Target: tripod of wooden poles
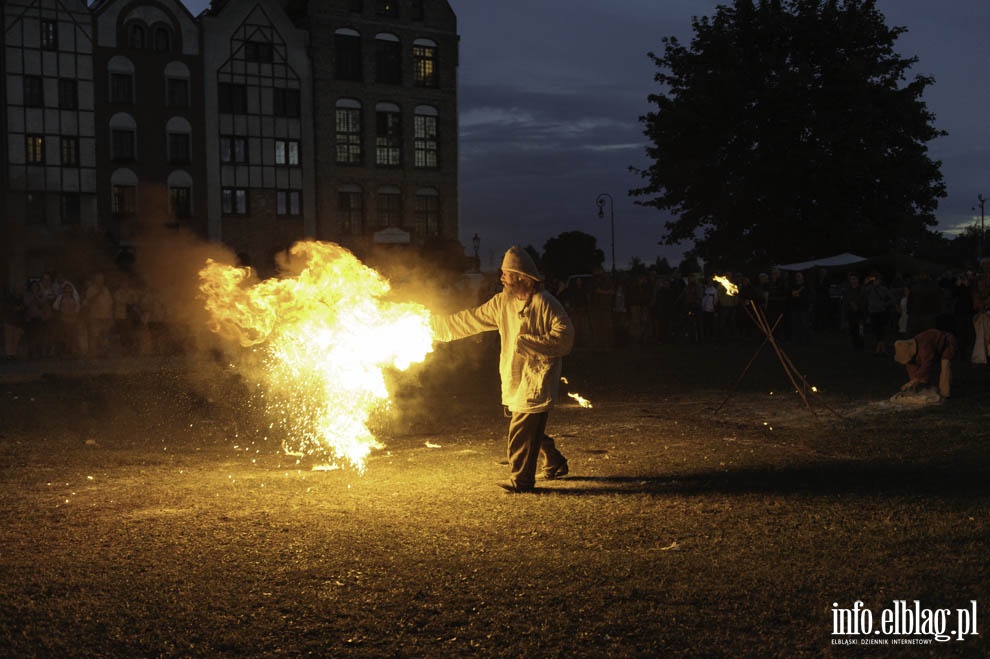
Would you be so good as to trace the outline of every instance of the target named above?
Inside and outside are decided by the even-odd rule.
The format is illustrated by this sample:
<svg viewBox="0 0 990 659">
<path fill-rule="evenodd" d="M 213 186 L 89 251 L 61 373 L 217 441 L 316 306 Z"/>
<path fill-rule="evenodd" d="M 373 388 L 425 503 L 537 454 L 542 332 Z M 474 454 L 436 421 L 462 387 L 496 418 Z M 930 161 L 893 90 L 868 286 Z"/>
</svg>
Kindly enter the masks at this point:
<svg viewBox="0 0 990 659">
<path fill-rule="evenodd" d="M 800 373 L 790 358 L 777 342 L 774 332 L 782 320 L 782 316 L 778 316 L 773 325 L 771 326 L 764 313 L 751 298 L 743 307 L 765 338 L 744 369 L 726 397 L 715 410 L 716 414 L 725 405 L 738 387 L 765 346 L 770 344 L 795 390 L 801 397 L 805 405 L 811 413 L 817 416 L 817 412 L 811 405 L 810 394 L 817 394 L 817 389 L 808 383 L 804 375 Z M 842 418 L 840 414 L 822 401 L 825 407 L 838 417 Z"/>
</svg>

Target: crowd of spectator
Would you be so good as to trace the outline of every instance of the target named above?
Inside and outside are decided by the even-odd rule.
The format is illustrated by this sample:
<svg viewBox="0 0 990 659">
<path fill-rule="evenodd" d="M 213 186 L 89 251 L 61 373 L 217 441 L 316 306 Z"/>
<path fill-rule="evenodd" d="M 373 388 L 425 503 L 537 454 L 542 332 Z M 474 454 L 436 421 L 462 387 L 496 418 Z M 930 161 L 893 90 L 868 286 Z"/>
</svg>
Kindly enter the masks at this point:
<svg viewBox="0 0 990 659">
<path fill-rule="evenodd" d="M 144 286 L 130 273 L 114 270 L 109 272 L 97 271 L 85 278 L 81 286 L 55 272 L 47 272 L 6 293 L 2 302 L 4 329 L 4 358 L 9 359 L 80 358 L 169 354 L 179 350 L 175 328 L 169 321 L 169 315 L 163 300 L 154 289 Z"/>
<path fill-rule="evenodd" d="M 808 344 L 824 333 L 847 333 L 851 350 L 889 355 L 893 340 L 936 327 L 956 334 L 961 350 L 972 349 L 975 287 L 979 277 L 974 269 L 948 270 L 935 277 L 925 270 L 906 276 L 896 272 L 888 278 L 876 269 L 839 271 L 823 268 L 792 272 L 774 268 L 752 277 L 742 273 L 704 274 L 661 274 L 653 269 L 642 269 L 614 277 L 600 269 L 592 274 L 550 284 L 572 317 L 577 329 L 577 349 L 606 350 L 625 345 L 644 346 L 659 343 L 699 343 L 763 337 L 750 312 L 758 310 L 767 318 L 777 340 Z M 737 287 L 738 292 L 732 295 L 716 276 Z"/>
</svg>

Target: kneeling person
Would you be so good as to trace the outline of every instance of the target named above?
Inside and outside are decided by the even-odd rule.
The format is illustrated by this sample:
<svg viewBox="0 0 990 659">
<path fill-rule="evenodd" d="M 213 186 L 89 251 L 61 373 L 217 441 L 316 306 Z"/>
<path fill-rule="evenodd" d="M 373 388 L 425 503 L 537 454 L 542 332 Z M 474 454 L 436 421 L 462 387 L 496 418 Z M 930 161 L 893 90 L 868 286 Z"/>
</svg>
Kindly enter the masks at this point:
<svg viewBox="0 0 990 659">
<path fill-rule="evenodd" d="M 909 380 L 901 387 L 901 391 L 917 391 L 922 388 L 936 385 L 936 376 L 939 395 L 943 398 L 949 398 L 951 391 L 951 361 L 956 353 L 956 340 L 953 334 L 937 329 L 927 329 L 911 339 L 895 341 L 894 359 L 905 366 Z"/>
</svg>

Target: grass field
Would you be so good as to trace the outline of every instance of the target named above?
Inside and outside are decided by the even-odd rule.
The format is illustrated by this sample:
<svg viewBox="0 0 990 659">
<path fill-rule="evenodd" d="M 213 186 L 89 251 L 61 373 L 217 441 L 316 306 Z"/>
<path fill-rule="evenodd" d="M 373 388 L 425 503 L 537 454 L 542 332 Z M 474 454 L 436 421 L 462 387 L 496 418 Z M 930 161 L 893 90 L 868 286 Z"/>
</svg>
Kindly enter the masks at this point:
<svg viewBox="0 0 990 659">
<path fill-rule="evenodd" d="M 504 428 L 490 343 L 453 343 L 395 385 L 395 408 L 363 476 L 350 469 L 315 471 L 313 461 L 284 455 L 235 374 L 206 367 L 87 377 L 57 377 L 0 385 L 0 655 L 20 657 L 350 656 L 355 657 L 988 656 L 983 609 L 990 604 L 989 372 L 959 362 L 954 397 L 940 406 L 903 409 L 886 401 L 905 379 L 899 365 L 848 349 L 840 337 L 820 337 L 813 346 L 784 346 L 818 391 L 810 411 L 792 391 L 772 351 L 764 351 L 735 386 L 758 344 L 686 345 L 575 354 L 564 365 L 570 388 L 593 401 L 590 410 L 565 401 L 551 414 L 549 430 L 571 462 L 568 479 L 539 483 L 536 495 L 507 495 L 493 484 L 505 476 Z M 949 609 L 942 631 L 953 633 L 976 601 L 978 633 L 939 643 L 937 619 L 921 634 L 834 635 L 835 609 L 869 610 L 876 628 L 900 599 L 925 611 Z"/>
</svg>

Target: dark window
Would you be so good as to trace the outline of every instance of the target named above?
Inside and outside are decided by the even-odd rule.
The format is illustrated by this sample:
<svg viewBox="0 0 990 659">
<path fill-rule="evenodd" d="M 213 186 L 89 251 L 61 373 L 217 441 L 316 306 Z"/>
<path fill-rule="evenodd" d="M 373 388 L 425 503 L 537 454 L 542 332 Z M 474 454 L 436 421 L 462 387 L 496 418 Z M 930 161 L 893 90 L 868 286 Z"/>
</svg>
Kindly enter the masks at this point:
<svg viewBox="0 0 990 659">
<path fill-rule="evenodd" d="M 411 0 L 411 19 L 415 21 L 422 21 L 425 19 L 424 0 Z"/>
<path fill-rule="evenodd" d="M 414 118 L 414 163 L 416 167 L 421 168 L 435 169 L 439 167 L 438 159 L 437 116 L 416 114 Z"/>
<path fill-rule="evenodd" d="M 248 163 L 248 146 L 246 137 L 238 136 L 220 136 L 221 163 Z"/>
<path fill-rule="evenodd" d="M 131 49 L 142 49 L 145 45 L 145 30 L 143 26 L 135 23 L 130 25 L 128 29 L 128 44 Z"/>
<path fill-rule="evenodd" d="M 168 133 L 169 162 L 173 164 L 185 164 L 190 162 L 191 142 L 191 136 L 187 133 Z"/>
<path fill-rule="evenodd" d="M 363 80 L 361 54 L 361 40 L 359 36 L 342 34 L 335 34 L 335 48 L 336 80 L 359 81 Z"/>
<path fill-rule="evenodd" d="M 154 31 L 154 49 L 158 52 L 168 52 L 170 49 L 170 42 L 171 42 L 169 30 L 163 27 L 156 27 Z"/>
<path fill-rule="evenodd" d="M 76 80 L 65 78 L 59 78 L 59 107 L 62 109 L 78 109 L 78 84 Z"/>
<path fill-rule="evenodd" d="M 23 78 L 24 105 L 30 107 L 44 107 L 44 92 L 43 77 L 30 75 Z"/>
<path fill-rule="evenodd" d="M 135 134 L 133 130 L 129 129 L 111 129 L 111 158 L 115 161 L 132 161 L 135 157 Z"/>
<path fill-rule="evenodd" d="M 73 225 L 80 223 L 81 212 L 80 195 L 77 193 L 62 193 L 61 198 L 61 224 L 66 225 Z"/>
<path fill-rule="evenodd" d="M 26 219 L 28 223 L 42 225 L 46 223 L 46 201 L 44 193 L 40 192 L 27 192 L 25 197 L 26 205 Z"/>
<path fill-rule="evenodd" d="M 271 63 L 274 59 L 273 45 L 269 42 L 251 41 L 247 41 L 244 45 L 244 56 L 247 61 L 261 63 Z"/>
<path fill-rule="evenodd" d="M 185 219 L 191 217 L 191 191 L 189 187 L 174 187 L 170 189 L 170 197 L 172 216 L 179 219 Z"/>
<path fill-rule="evenodd" d="M 45 141 L 42 135 L 33 134 L 25 135 L 26 147 L 26 162 L 29 164 L 43 164 L 45 161 Z"/>
<path fill-rule="evenodd" d="M 440 219 L 439 196 L 433 195 L 424 195 L 420 194 L 416 196 L 415 207 L 416 224 L 417 234 L 419 238 L 436 236 L 440 235 Z"/>
<path fill-rule="evenodd" d="M 61 136 L 61 164 L 64 166 L 78 166 L 79 162 L 79 149 L 78 138 L 73 136 Z"/>
<path fill-rule="evenodd" d="M 301 192 L 298 190 L 276 190 L 276 214 L 282 216 L 297 216 L 301 215 Z"/>
<path fill-rule="evenodd" d="M 378 217 L 379 228 L 383 228 L 397 226 L 401 226 L 401 198 L 399 193 L 395 192 L 381 192 L 377 195 Z"/>
<path fill-rule="evenodd" d="M 279 139 L 275 141 L 275 165 L 297 166 L 300 162 L 299 158 L 300 144 L 299 140 L 283 140 Z"/>
<path fill-rule="evenodd" d="M 436 48 L 432 46 L 422 45 L 414 45 L 413 50 L 414 84 L 420 87 L 437 87 L 436 62 Z"/>
<path fill-rule="evenodd" d="M 219 107 L 221 113 L 238 114 L 245 114 L 247 111 L 247 88 L 245 85 L 228 83 L 220 83 L 219 88 Z"/>
<path fill-rule="evenodd" d="M 401 84 L 401 45 L 399 41 L 383 39 L 376 39 L 376 82 L 387 84 Z"/>
<path fill-rule="evenodd" d="M 300 91 L 296 89 L 276 88 L 273 91 L 273 112 L 275 116 L 288 117 L 300 117 Z"/>
<path fill-rule="evenodd" d="M 41 20 L 41 48 L 45 50 L 58 50 L 58 26 L 56 21 L 52 20 Z"/>
<path fill-rule="evenodd" d="M 361 108 L 345 108 L 337 107 L 336 112 L 336 163 L 355 165 L 361 163 L 362 157 Z"/>
<path fill-rule="evenodd" d="M 185 79 L 169 78 L 166 82 L 167 103 L 169 108 L 180 108 L 189 107 L 189 81 Z"/>
<path fill-rule="evenodd" d="M 111 213 L 118 215 L 131 215 L 135 213 L 136 209 L 136 186 L 126 185 L 113 185 L 111 192 Z"/>
<path fill-rule="evenodd" d="M 110 103 L 129 104 L 133 103 L 133 78 L 132 74 L 126 73 L 112 73 L 110 77 Z"/>
<path fill-rule="evenodd" d="M 395 17 L 399 17 L 398 4 L 397 0 L 376 0 L 376 14 L 382 16 Z"/>
<path fill-rule="evenodd" d="M 338 209 L 341 220 L 341 232 L 344 234 L 361 234 L 363 231 L 363 218 L 362 195 L 360 191 L 338 191 Z"/>
<path fill-rule="evenodd" d="M 248 214 L 248 198 L 246 189 L 238 188 L 222 188 L 222 213 L 226 215 L 244 215 Z"/>
<path fill-rule="evenodd" d="M 390 167 L 398 167 L 401 163 L 401 118 L 399 112 L 389 111 L 377 111 L 376 116 L 376 165 Z"/>
</svg>

